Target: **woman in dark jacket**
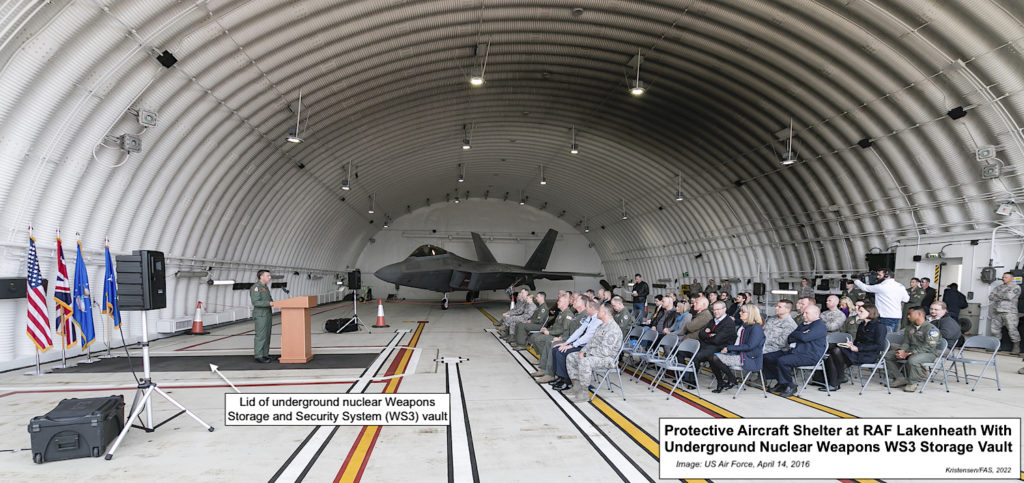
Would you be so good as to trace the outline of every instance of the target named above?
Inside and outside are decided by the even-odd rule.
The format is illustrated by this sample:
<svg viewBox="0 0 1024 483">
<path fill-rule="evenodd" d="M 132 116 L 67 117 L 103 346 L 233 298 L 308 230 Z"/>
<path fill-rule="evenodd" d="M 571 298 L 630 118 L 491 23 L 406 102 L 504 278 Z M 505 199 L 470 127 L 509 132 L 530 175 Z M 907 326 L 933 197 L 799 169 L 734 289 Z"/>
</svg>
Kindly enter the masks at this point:
<svg viewBox="0 0 1024 483">
<path fill-rule="evenodd" d="M 868 364 L 877 362 L 884 347 L 887 333 L 886 326 L 878 322 L 879 315 L 876 306 L 869 302 L 857 308 L 858 325 L 854 341 L 848 346 L 837 346 L 831 349 L 829 358 L 825 362 L 828 379 L 834 385 L 828 389 L 832 391 L 838 390 L 841 384 L 847 381 L 844 372 L 849 365 L 858 364 Z M 822 387 L 818 390 L 825 391 L 826 387 Z"/>
<path fill-rule="evenodd" d="M 739 315 L 743 324 L 738 330 L 736 344 L 724 347 L 721 352 L 710 358 L 709 363 L 717 381 L 717 388 L 712 392 L 719 393 L 737 386 L 737 380 L 728 367 L 733 366 L 739 366 L 748 371 L 758 371 L 762 369 L 763 359 L 763 349 L 765 338 L 763 327 L 764 322 L 757 307 L 753 305 L 743 305 L 739 310 Z"/>
</svg>

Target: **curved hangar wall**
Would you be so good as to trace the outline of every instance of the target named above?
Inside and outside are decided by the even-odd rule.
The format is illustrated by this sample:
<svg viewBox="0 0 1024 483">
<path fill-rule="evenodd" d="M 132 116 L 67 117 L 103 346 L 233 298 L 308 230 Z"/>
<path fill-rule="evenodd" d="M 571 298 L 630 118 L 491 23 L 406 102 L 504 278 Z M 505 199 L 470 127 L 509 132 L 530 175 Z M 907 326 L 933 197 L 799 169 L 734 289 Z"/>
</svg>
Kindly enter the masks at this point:
<svg viewBox="0 0 1024 483">
<path fill-rule="evenodd" d="M 141 248 L 162 250 L 184 269 L 212 267 L 240 280 L 261 264 L 304 275 L 343 271 L 354 262 L 385 216 L 428 205 L 452 193 L 459 163 L 468 169 L 462 198 L 526 191 L 528 204 L 592 229 L 589 235 L 611 281 L 641 271 L 651 280 L 680 276 L 763 278 L 863 268 L 863 253 L 917 237 L 990 231 L 1006 218 L 992 213 L 999 202 L 1022 197 L 1023 138 L 1020 129 L 1024 3 L 1011 1 L 839 2 L 719 0 L 619 2 L 577 2 L 579 16 L 563 1 L 514 2 L 252 1 L 97 0 L 93 2 L 14 0 L 4 3 L 0 26 L 0 233 L 4 234 L 0 276 L 23 275 L 27 225 L 37 227 L 45 276 L 52 277 L 52 234 L 59 226 L 68 241 L 79 231 L 91 258 L 93 289 L 98 287 L 96 252 L 108 237 L 115 253 Z M 164 318 L 188 317 L 198 297 L 227 306 L 246 304 L 240 294 L 211 291 L 194 279 L 178 279 Z M 23 332 L 24 306 L 0 301 L 0 358 L 32 357 Z M 626 93 L 639 47 L 647 93 L 638 99 Z M 302 145 L 284 142 L 295 120 L 300 90 L 309 123 L 302 122 Z M 487 84 L 471 90 L 466 78 L 485 51 Z M 117 145 L 122 134 L 138 134 L 143 150 L 126 156 Z M 792 118 L 796 164 L 780 166 Z M 133 109 L 159 113 L 157 125 L 143 128 Z M 169 69 L 155 59 L 165 49 L 178 59 Z M 548 186 L 537 187 L 540 165 L 544 163 Z M 995 146 L 993 158 L 978 156 L 983 146 Z M 581 153 L 568 154 L 573 131 Z M 459 150 L 468 130 L 473 149 Z M 376 193 L 377 215 L 365 210 Z M 685 201 L 673 201 L 680 183 Z M 351 192 L 340 188 L 350 174 Z"/>
<path fill-rule="evenodd" d="M 469 232 L 479 232 L 498 262 L 521 265 L 527 261 L 546 232 L 550 228 L 557 230 L 559 234 L 546 270 L 591 273 L 603 273 L 602 263 L 596 252 L 582 233 L 565 221 L 547 212 L 531 207 L 523 207 L 512 201 L 472 199 L 458 203 L 438 203 L 418 209 L 395 220 L 387 228 L 376 233 L 359 256 L 356 266 L 363 270 L 362 283 L 371 287 L 375 297 L 382 298 L 390 294 L 409 299 L 441 300 L 439 293 L 402 286 L 396 291 L 394 285 L 379 280 L 371 274 L 380 267 L 403 260 L 419 246 L 427 244 L 436 245 L 459 256 L 472 260 L 478 259 Z M 577 277 L 569 281 L 538 280 L 535 287 L 548 293 L 549 303 L 554 303 L 552 297 L 560 289 L 579 291 L 600 288 L 599 277 Z M 486 291 L 480 294 L 482 299 L 506 297 L 504 291 Z M 465 292 L 454 292 L 449 299 L 452 303 L 465 301 Z"/>
</svg>

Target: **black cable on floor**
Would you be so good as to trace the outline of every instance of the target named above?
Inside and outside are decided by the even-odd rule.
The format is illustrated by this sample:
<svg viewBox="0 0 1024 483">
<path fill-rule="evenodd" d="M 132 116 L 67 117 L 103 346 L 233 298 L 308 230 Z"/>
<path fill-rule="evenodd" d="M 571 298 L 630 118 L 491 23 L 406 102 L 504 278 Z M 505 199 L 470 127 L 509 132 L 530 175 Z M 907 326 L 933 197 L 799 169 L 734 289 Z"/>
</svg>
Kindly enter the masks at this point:
<svg viewBox="0 0 1024 483">
<path fill-rule="evenodd" d="M 138 378 L 131 360 L 130 352 L 128 350 L 126 342 L 124 337 L 123 330 L 123 323 L 121 327 L 120 325 L 118 328 L 126 355 L 130 370 L 137 384 L 141 383 L 140 382 L 139 378 Z"/>
</svg>

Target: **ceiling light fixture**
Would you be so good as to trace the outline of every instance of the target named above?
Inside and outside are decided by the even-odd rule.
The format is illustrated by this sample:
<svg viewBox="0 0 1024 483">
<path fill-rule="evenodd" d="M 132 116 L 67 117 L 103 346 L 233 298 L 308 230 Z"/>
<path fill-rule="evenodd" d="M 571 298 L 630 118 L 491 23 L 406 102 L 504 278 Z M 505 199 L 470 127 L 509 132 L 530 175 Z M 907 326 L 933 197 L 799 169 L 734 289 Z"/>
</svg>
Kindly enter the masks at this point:
<svg viewBox="0 0 1024 483">
<path fill-rule="evenodd" d="M 459 174 L 457 180 L 459 183 L 463 183 L 465 179 L 464 178 L 464 174 L 465 170 L 464 169 L 464 165 L 460 163 L 459 166 Z"/>
<path fill-rule="evenodd" d="M 347 173 L 346 177 L 342 179 L 341 185 L 341 189 L 348 192 L 351 188 L 350 184 L 352 164 L 350 160 L 347 167 Z"/>
<path fill-rule="evenodd" d="M 574 155 L 579 153 L 579 148 L 577 143 L 576 142 L 576 134 L 575 127 L 573 124 L 572 129 L 572 138 L 570 150 L 570 154 L 574 154 Z"/>
<path fill-rule="evenodd" d="M 289 133 L 286 139 L 287 142 L 294 143 L 298 144 L 303 142 L 303 140 L 300 136 L 300 125 L 302 101 L 302 92 L 300 88 L 297 104 L 296 113 L 296 124 L 294 129 L 289 131 Z"/>
<path fill-rule="evenodd" d="M 389 216 L 386 213 L 385 216 L 383 224 L 383 228 L 385 229 L 389 228 L 390 222 Z"/>
<path fill-rule="evenodd" d="M 521 195 L 519 203 L 521 205 L 525 205 L 526 201 L 523 190 L 521 190 Z"/>
<path fill-rule="evenodd" d="M 375 212 L 375 193 L 370 196 L 370 200 L 371 202 L 368 211 L 369 214 L 374 214 Z"/>
<path fill-rule="evenodd" d="M 681 189 L 681 173 L 679 173 L 678 178 L 677 184 L 677 188 L 675 200 L 677 201 L 681 201 L 684 199 L 683 192 Z"/>
<path fill-rule="evenodd" d="M 642 61 L 641 51 L 642 50 L 638 49 L 637 60 L 637 73 L 635 81 L 631 87 L 630 92 L 633 96 L 639 96 L 643 95 L 647 91 L 640 79 L 640 65 Z"/>
<path fill-rule="evenodd" d="M 547 183 L 546 178 L 544 174 L 544 167 L 542 164 L 540 167 L 541 177 L 540 181 L 540 185 L 546 185 Z"/>
<path fill-rule="evenodd" d="M 584 217 L 584 231 L 585 233 L 589 233 L 590 229 L 589 225 L 587 221 L 587 217 Z"/>
<path fill-rule="evenodd" d="M 624 199 L 622 199 L 622 214 L 621 219 L 623 220 L 627 220 L 628 216 L 626 211 L 626 207 Z"/>
</svg>

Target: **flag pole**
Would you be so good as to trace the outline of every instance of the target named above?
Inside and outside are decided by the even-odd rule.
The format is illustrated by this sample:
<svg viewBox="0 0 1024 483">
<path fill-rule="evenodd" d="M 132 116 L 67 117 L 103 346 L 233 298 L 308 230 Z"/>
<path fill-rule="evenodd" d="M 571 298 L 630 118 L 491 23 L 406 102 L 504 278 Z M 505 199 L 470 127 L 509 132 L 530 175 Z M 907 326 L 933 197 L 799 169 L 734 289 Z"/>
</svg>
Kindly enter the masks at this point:
<svg viewBox="0 0 1024 483">
<path fill-rule="evenodd" d="M 111 336 L 112 328 L 114 321 L 113 317 L 108 315 L 110 326 L 105 325 L 106 337 L 106 354 L 100 357 L 100 359 L 108 359 L 115 357 L 111 353 Z M 105 238 L 104 241 L 105 249 L 109 251 L 109 238 Z M 107 301 L 104 300 L 104 306 Z M 104 295 L 106 292 L 104 289 Z"/>
<path fill-rule="evenodd" d="M 65 369 L 67 368 L 66 358 L 67 336 L 68 327 L 65 325 L 68 323 L 67 318 L 60 314 L 59 318 L 58 325 L 63 333 L 59 334 L 61 341 L 61 364 L 60 368 Z M 56 238 L 60 240 L 60 229 L 56 228 Z"/>
<path fill-rule="evenodd" d="M 81 361 L 80 363 L 89 364 L 97 362 L 91 358 L 91 344 L 86 346 L 87 354 L 87 358 L 85 361 Z M 76 241 L 79 246 L 80 244 L 80 232 L 76 232 Z M 90 303 L 90 307 L 87 308 L 91 312 L 93 308 Z M 77 269 L 77 259 L 76 261 L 76 271 Z M 92 301 L 91 296 L 90 297 L 90 302 Z M 83 262 L 84 264 L 84 257 Z"/>
<path fill-rule="evenodd" d="M 34 371 L 30 371 L 23 374 L 31 376 L 37 376 L 45 373 L 41 370 L 40 355 L 39 348 L 37 345 L 35 348 L 35 366 Z M 30 239 L 33 235 L 33 229 L 32 225 L 28 225 L 28 233 Z"/>
</svg>

